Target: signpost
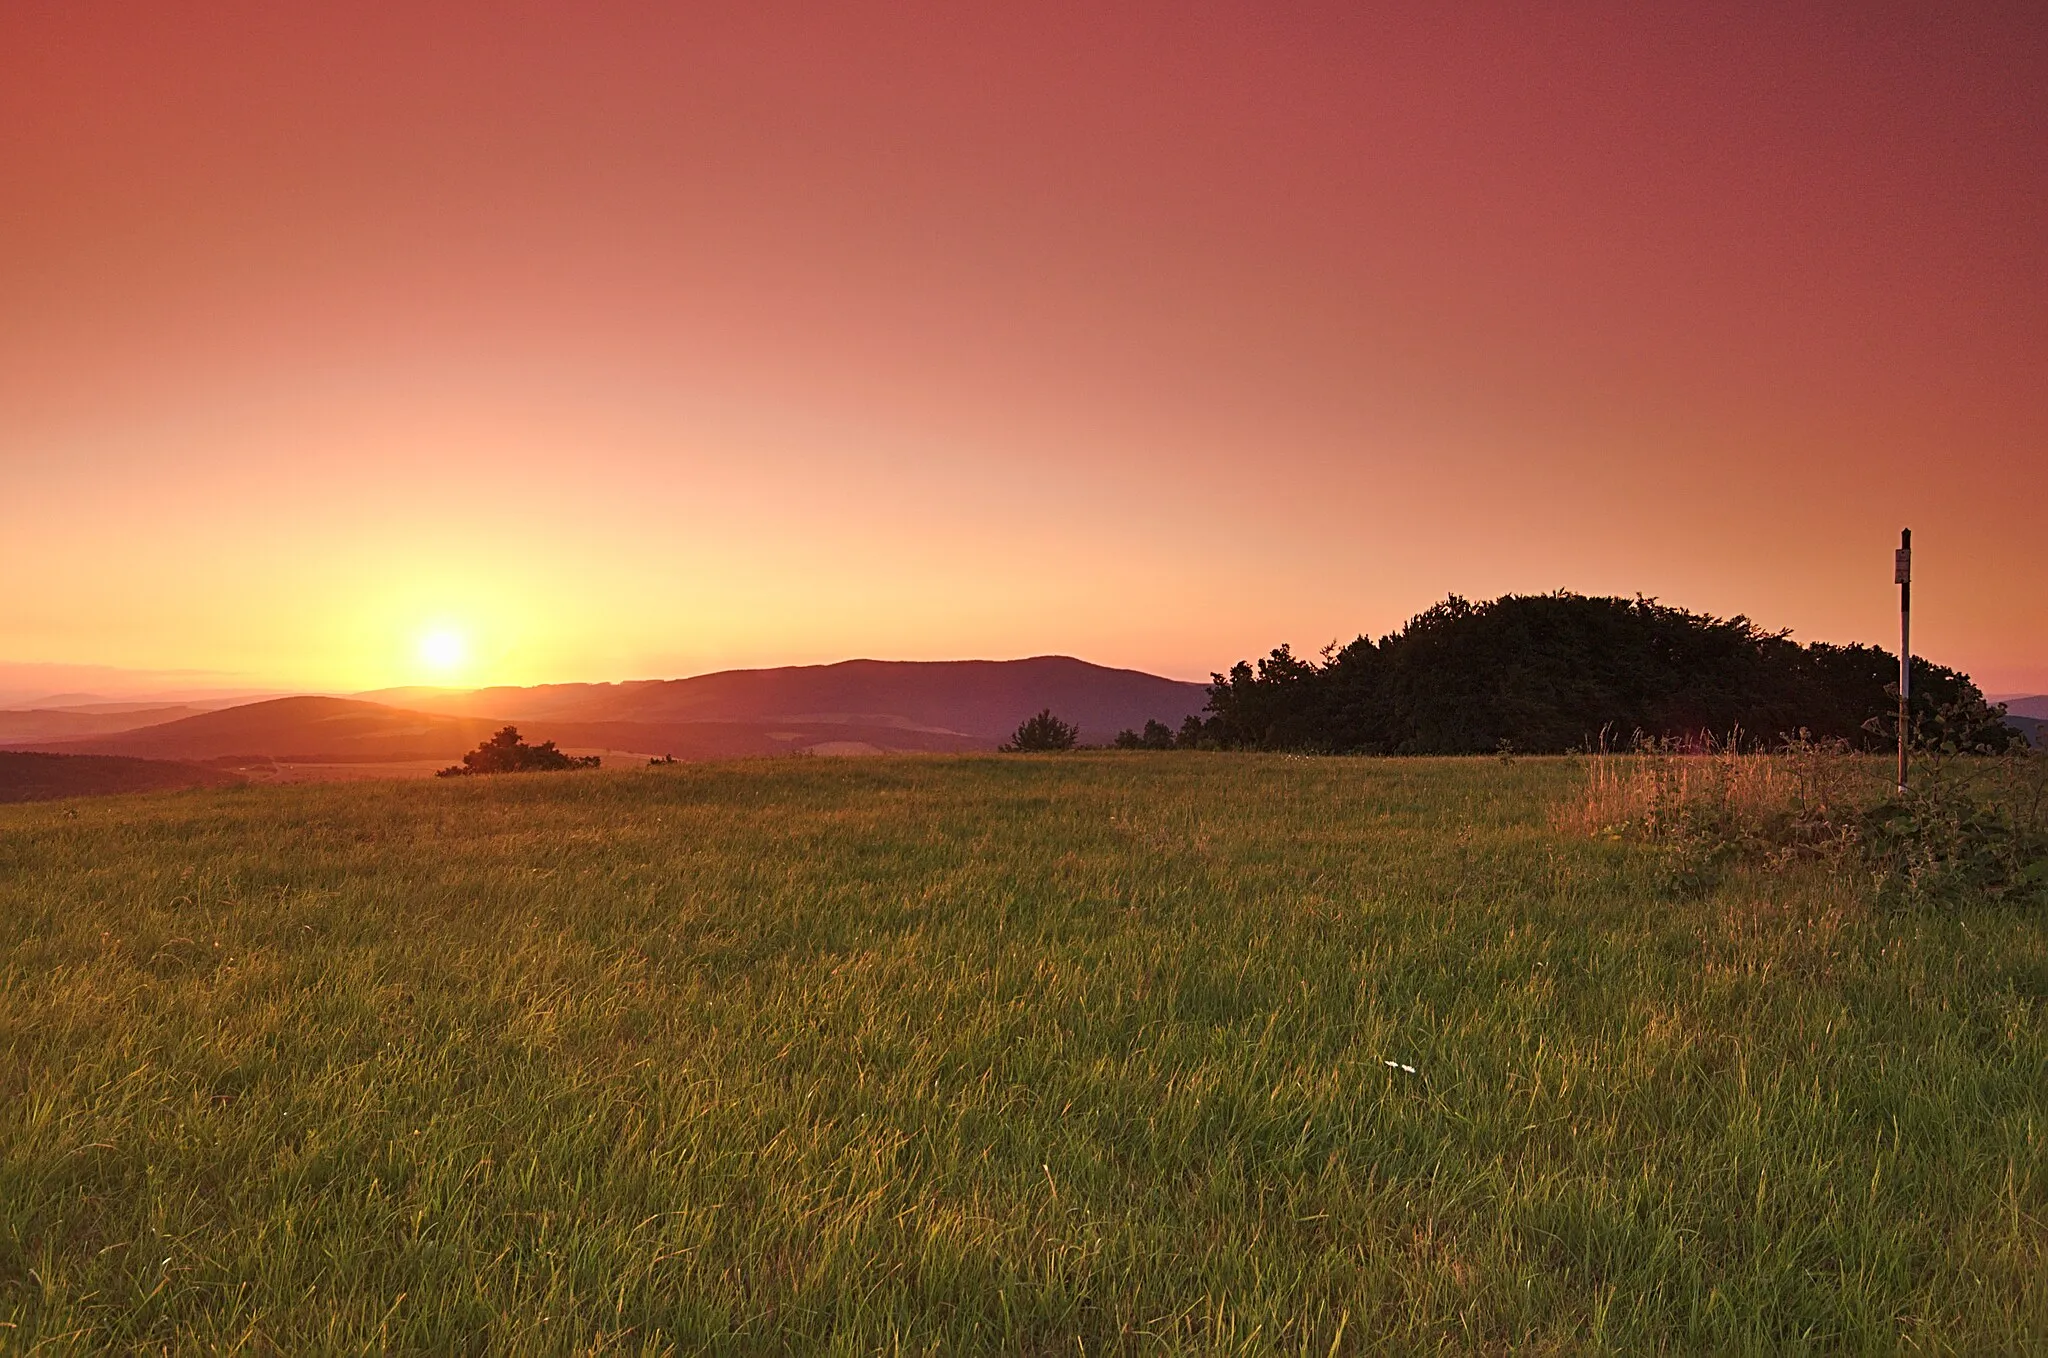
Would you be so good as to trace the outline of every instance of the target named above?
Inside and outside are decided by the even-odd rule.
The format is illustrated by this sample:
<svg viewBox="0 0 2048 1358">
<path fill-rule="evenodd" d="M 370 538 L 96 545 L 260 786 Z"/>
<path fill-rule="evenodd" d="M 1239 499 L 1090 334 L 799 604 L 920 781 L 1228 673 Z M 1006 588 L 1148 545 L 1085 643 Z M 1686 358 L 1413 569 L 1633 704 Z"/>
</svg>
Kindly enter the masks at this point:
<svg viewBox="0 0 2048 1358">
<path fill-rule="evenodd" d="M 1903 795 L 1908 791 L 1908 754 L 1911 657 L 1910 640 L 1911 529 L 1902 529 L 1900 548 L 1895 552 L 1895 582 L 1900 589 L 1901 627 L 1900 669 L 1898 691 L 1897 792 Z"/>
</svg>

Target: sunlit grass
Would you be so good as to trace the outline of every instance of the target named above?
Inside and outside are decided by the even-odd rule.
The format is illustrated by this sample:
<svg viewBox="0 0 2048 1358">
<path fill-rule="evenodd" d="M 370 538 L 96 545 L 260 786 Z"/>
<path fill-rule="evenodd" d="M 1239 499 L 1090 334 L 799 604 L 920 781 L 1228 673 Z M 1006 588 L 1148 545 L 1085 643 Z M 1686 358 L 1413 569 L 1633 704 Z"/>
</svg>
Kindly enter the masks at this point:
<svg viewBox="0 0 2048 1358">
<path fill-rule="evenodd" d="M 2042 918 L 2017 911 L 1885 912 L 1815 868 L 1674 894 L 1654 848 L 1573 834 L 1557 814 L 1586 784 L 1566 760 L 1374 761 L 1174 754 L 779 762 L 420 783 L 246 789 L 0 809 L 0 1321 L 0 1347 L 423 1351 L 1336 1351 L 2037 1349 L 2048 1341 L 2048 949 Z"/>
</svg>

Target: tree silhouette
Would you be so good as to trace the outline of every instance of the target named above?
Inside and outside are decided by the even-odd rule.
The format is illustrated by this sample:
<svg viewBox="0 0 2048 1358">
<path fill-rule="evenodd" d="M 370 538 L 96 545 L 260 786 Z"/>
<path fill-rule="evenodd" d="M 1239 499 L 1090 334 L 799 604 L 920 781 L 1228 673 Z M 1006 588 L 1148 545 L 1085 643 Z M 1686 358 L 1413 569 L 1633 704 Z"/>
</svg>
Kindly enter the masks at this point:
<svg viewBox="0 0 2048 1358">
<path fill-rule="evenodd" d="M 515 726 L 507 725 L 462 758 L 464 763 L 440 770 L 437 777 L 450 777 L 505 773 L 564 770 L 600 766 L 600 756 L 573 757 L 561 752 L 552 739 L 537 746 L 528 744 L 521 739 Z"/>
<path fill-rule="evenodd" d="M 1156 719 L 1147 719 L 1142 732 L 1127 729 L 1119 732 L 1114 741 L 1115 748 L 1124 749 L 1169 750 L 1174 748 L 1174 734 L 1172 729 Z"/>
<path fill-rule="evenodd" d="M 1663 605 L 1652 599 L 1583 596 L 1562 592 L 1476 603 L 1451 595 L 1376 642 L 1362 636 L 1310 660 L 1279 646 L 1267 657 L 1212 676 L 1206 721 L 1194 736 L 1225 747 L 1389 754 L 1492 753 L 1508 740 L 1516 751 L 1553 754 L 1648 736 L 1683 743 L 1728 742 L 1764 749 L 1800 733 L 1870 749 L 1888 748 L 1896 702 L 1897 657 L 1873 645 L 1802 644 L 1740 616 L 1725 619 Z M 1915 656 L 1911 716 L 1914 740 L 1932 745 L 2000 751 L 2017 738 L 1967 676 Z"/>
<path fill-rule="evenodd" d="M 998 747 L 1003 752 L 1034 752 L 1061 751 L 1073 749 L 1079 737 L 1079 728 L 1055 717 L 1048 708 L 1019 725 L 1009 743 Z"/>
</svg>

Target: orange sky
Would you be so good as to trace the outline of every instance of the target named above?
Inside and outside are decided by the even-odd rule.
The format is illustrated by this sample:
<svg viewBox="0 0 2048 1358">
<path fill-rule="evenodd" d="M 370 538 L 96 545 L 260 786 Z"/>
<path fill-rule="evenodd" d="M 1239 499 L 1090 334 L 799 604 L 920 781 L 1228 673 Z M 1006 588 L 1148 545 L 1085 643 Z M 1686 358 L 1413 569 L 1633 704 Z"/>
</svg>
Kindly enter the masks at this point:
<svg viewBox="0 0 2048 1358">
<path fill-rule="evenodd" d="M 2002 691 L 2048 691 L 2048 22 L 2039 5 L 1539 7 L 1414 5 L 6 5 L 0 19 L 0 659 L 200 672 L 208 682 L 309 687 L 639 677 L 781 662 L 1065 653 L 1192 678 L 1269 647 L 1384 632 L 1446 592 L 1639 592 L 1832 640 L 1895 641 L 1889 552 L 1903 523 L 1916 529 L 1916 648 Z M 420 650 L 433 632 L 459 641 L 435 668 Z"/>
</svg>

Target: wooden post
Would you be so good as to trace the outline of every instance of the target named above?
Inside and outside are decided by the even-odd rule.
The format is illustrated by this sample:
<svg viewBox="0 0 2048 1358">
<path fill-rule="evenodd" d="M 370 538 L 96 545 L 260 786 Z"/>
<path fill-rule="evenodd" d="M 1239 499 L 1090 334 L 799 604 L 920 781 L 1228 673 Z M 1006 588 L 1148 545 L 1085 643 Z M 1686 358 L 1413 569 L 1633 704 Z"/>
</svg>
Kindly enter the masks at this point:
<svg viewBox="0 0 2048 1358">
<path fill-rule="evenodd" d="M 1903 529 L 1899 548 L 1895 555 L 1895 581 L 1900 589 L 1901 627 L 1900 668 L 1898 691 L 1897 792 L 1902 795 L 1908 791 L 1908 756 L 1911 665 L 1910 628 L 1911 529 Z"/>
</svg>

